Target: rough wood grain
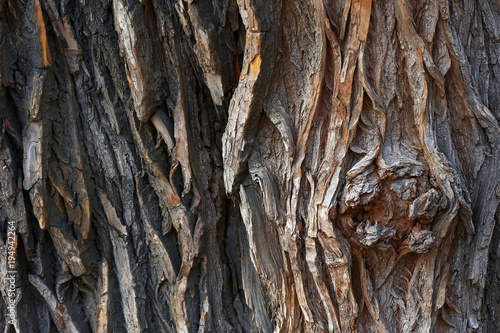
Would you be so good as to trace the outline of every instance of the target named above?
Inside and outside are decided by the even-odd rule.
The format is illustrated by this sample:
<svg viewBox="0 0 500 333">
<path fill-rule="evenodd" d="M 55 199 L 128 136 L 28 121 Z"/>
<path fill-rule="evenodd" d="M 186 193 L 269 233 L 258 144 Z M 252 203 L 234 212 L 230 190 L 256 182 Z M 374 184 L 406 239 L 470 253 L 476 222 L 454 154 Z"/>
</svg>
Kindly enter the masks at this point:
<svg viewBox="0 0 500 333">
<path fill-rule="evenodd" d="M 197 0 L 25 0 L 0 0 L 0 331 L 15 332 L 7 323 L 6 238 L 8 221 L 16 222 L 18 332 L 496 332 L 500 330 L 500 7 L 495 0 L 378 0 Z"/>
</svg>

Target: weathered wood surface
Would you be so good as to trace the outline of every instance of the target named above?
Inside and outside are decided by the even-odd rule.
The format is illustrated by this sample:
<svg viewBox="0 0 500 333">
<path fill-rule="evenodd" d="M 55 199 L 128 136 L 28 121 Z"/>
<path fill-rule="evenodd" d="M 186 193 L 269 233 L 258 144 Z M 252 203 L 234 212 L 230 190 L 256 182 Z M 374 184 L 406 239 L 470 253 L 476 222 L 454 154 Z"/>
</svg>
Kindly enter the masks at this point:
<svg viewBox="0 0 500 333">
<path fill-rule="evenodd" d="M 7 221 L 16 221 L 18 236 L 18 311 L 20 332 L 495 332 L 500 331 L 500 2 L 493 0 L 382 0 L 296 1 L 284 0 L 141 0 L 0 0 L 0 171 L 1 273 L 0 331 L 15 332 L 6 325 L 5 273 Z"/>
</svg>

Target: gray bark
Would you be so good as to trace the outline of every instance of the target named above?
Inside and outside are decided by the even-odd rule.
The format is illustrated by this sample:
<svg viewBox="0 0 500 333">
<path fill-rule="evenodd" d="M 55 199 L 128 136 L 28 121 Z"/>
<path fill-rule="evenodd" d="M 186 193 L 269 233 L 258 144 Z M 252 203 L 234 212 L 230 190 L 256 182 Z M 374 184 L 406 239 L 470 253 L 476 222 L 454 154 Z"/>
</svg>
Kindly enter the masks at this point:
<svg viewBox="0 0 500 333">
<path fill-rule="evenodd" d="M 0 0 L 0 332 L 16 331 L 7 321 L 7 223 L 14 220 L 16 227 L 18 332 L 493 332 L 500 331 L 500 122 L 500 4 L 494 0 L 382 0 L 297 1 L 283 0 L 141 0 Z"/>
</svg>

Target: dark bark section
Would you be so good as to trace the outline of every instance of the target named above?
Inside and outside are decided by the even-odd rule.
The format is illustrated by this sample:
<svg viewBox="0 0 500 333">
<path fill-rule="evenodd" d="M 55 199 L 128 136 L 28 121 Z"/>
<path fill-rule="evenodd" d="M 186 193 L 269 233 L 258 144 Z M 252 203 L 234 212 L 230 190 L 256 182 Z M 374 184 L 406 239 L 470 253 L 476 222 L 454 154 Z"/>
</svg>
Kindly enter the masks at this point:
<svg viewBox="0 0 500 333">
<path fill-rule="evenodd" d="M 500 8 L 495 1 L 405 1 L 401 0 L 289 1 L 204 0 L 194 1 L 135 0 L 29 1 L 0 0 L 0 199 L 2 290 L 0 330 L 14 332 L 6 323 L 5 265 L 7 221 L 17 222 L 19 332 L 479 332 L 493 332 L 500 329 L 499 203 L 500 191 Z"/>
</svg>

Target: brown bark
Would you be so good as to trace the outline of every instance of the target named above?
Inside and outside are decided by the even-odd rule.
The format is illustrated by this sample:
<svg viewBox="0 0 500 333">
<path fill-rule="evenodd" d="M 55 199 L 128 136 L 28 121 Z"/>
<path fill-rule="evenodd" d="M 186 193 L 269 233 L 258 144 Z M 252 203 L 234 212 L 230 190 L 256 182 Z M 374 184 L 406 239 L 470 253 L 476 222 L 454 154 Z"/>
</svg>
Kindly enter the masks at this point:
<svg viewBox="0 0 500 333">
<path fill-rule="evenodd" d="M 384 0 L 298 1 L 224 0 L 172 1 L 164 0 L 0 0 L 0 171 L 1 273 L 0 331 L 15 332 L 7 322 L 6 266 L 8 245 L 5 239 L 9 220 L 17 225 L 17 308 L 20 332 L 493 332 L 500 330 L 500 224 L 500 4 L 493 0 Z"/>
</svg>

